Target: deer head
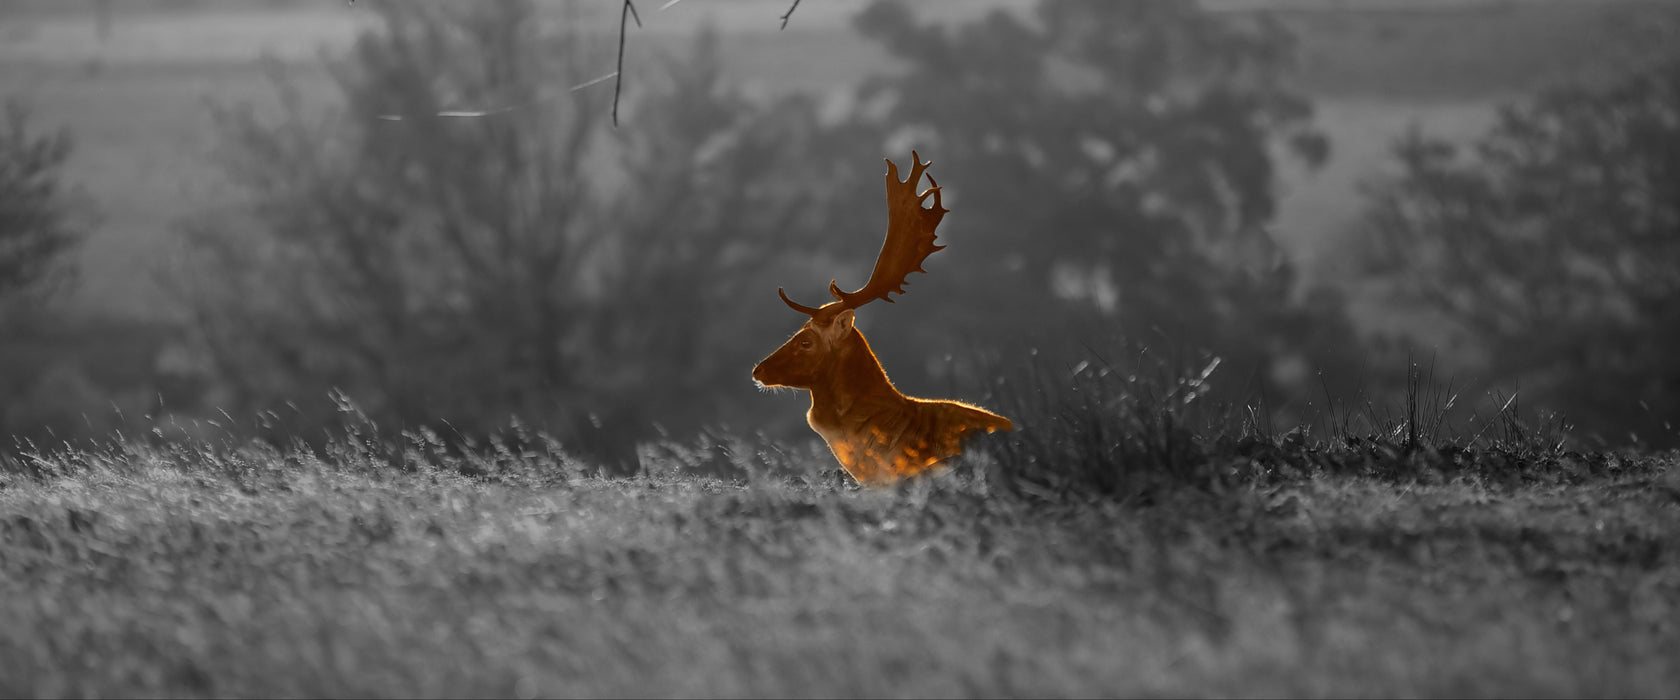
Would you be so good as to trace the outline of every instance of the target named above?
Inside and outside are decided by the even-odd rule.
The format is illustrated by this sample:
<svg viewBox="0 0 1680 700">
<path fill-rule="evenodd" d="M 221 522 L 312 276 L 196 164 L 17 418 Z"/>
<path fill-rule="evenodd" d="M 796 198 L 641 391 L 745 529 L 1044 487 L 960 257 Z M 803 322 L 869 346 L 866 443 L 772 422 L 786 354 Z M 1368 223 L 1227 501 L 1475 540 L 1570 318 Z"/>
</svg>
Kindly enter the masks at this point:
<svg viewBox="0 0 1680 700">
<path fill-rule="evenodd" d="M 929 174 L 930 188 L 919 193 L 915 190 L 930 163 L 921 162 L 916 151 L 912 151 L 912 167 L 907 180 L 900 180 L 898 166 L 887 158 L 886 190 L 888 207 L 888 228 L 886 238 L 868 282 L 856 292 L 844 292 L 833 279 L 829 291 L 836 300 L 819 307 L 810 307 L 792 301 L 780 287 L 777 293 L 790 308 L 811 317 L 791 339 L 754 369 L 752 377 L 762 385 L 809 388 L 843 351 L 843 345 L 854 333 L 855 309 L 877 298 L 893 303 L 890 292 L 902 293 L 909 272 L 927 272 L 921 266 L 927 257 L 946 246 L 934 245 L 935 230 L 948 210 L 943 207 L 941 189 Z M 931 193 L 933 200 L 932 208 L 923 208 L 922 204 Z"/>
</svg>

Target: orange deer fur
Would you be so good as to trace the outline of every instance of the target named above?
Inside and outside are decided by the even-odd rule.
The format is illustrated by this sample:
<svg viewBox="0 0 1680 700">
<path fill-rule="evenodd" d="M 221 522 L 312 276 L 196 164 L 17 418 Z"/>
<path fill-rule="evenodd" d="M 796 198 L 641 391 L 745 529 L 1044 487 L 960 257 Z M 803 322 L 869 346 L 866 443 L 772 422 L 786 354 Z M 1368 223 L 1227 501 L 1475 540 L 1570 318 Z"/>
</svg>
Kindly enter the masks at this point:
<svg viewBox="0 0 1680 700">
<path fill-rule="evenodd" d="M 937 184 L 918 194 L 915 190 L 927 166 L 913 150 L 913 167 L 907 180 L 899 181 L 897 165 L 888 159 L 887 190 L 889 221 L 887 238 L 869 282 L 857 292 L 843 292 L 831 281 L 830 292 L 838 300 L 816 308 L 796 304 L 779 291 L 785 304 L 812 317 L 787 342 L 755 367 L 751 376 L 762 386 L 781 386 L 809 390 L 812 399 L 807 422 L 824 439 L 843 468 L 856 480 L 867 485 L 888 483 L 926 471 L 944 459 L 960 454 L 964 440 L 975 433 L 1013 430 L 1011 420 L 963 402 L 907 398 L 894 387 L 863 335 L 855 328 L 855 308 L 878 298 L 891 302 L 887 292 L 903 292 L 904 276 L 919 268 L 928 255 L 944 247 L 933 245 L 935 229 L 945 213 Z M 921 207 L 928 194 L 935 196 L 933 208 Z"/>
</svg>

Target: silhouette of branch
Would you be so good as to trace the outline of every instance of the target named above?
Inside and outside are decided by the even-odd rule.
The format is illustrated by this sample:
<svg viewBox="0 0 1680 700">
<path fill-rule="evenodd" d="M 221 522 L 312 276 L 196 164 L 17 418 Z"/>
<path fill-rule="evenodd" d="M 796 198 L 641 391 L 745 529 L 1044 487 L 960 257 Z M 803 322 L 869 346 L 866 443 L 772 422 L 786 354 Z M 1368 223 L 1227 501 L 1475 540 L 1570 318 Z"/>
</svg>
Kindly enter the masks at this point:
<svg viewBox="0 0 1680 700">
<path fill-rule="evenodd" d="M 781 25 L 780 29 L 785 30 L 788 22 L 795 9 L 799 6 L 801 0 L 794 0 L 787 12 L 781 16 Z"/>
<path fill-rule="evenodd" d="M 632 0 L 624 0 L 621 12 L 621 21 L 617 60 L 617 67 L 612 112 L 612 119 L 615 129 L 618 124 L 618 109 L 623 79 L 623 62 L 626 39 L 627 20 L 633 16 L 639 29 L 643 26 Z"/>
<path fill-rule="evenodd" d="M 615 128 L 618 124 L 618 112 L 623 80 L 623 61 L 626 42 L 628 21 L 633 18 L 639 29 L 643 26 L 632 0 L 624 0 L 621 11 L 620 34 L 618 44 L 617 69 L 613 76 L 615 80 L 615 87 L 612 111 L 612 121 Z M 792 15 L 799 5 L 801 0 L 794 0 L 787 11 L 781 17 L 781 29 L 785 29 Z M 661 7 L 661 11 L 674 5 L 681 0 L 671 0 Z M 597 81 L 591 81 L 573 88 L 573 90 L 593 84 Z"/>
<path fill-rule="evenodd" d="M 618 109 L 622 91 L 624 50 L 626 43 L 628 21 L 633 18 L 639 29 L 643 26 L 632 0 L 624 0 L 621 11 L 620 33 L 618 42 L 617 69 L 611 76 L 606 76 L 571 87 L 574 91 L 597 83 L 610 77 L 615 79 L 615 85 L 612 110 L 612 121 L 615 128 L 618 124 Z M 780 29 L 785 29 L 791 16 L 802 0 L 794 0 L 787 12 L 782 15 Z M 681 0 L 670 0 L 658 9 L 662 11 L 676 4 Z M 346 0 L 347 6 L 354 7 L 356 0 Z M 438 116 L 483 116 L 454 114 Z"/>
</svg>

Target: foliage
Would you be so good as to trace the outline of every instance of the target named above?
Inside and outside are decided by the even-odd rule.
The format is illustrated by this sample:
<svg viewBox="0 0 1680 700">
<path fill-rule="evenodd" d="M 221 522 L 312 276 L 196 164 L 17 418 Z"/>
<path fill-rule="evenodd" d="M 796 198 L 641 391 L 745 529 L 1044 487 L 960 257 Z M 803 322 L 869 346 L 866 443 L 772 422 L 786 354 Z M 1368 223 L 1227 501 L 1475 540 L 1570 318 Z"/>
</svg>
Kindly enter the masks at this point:
<svg viewBox="0 0 1680 700">
<path fill-rule="evenodd" d="M 268 124 L 248 111 L 226 111 L 229 176 L 249 197 L 236 211 L 192 225 L 203 282 L 187 291 L 220 379 L 238 387 L 241 408 L 289 407 L 262 415 L 282 433 L 312 432 L 334 416 L 323 397 L 336 388 L 382 421 L 458 436 L 482 434 L 514 414 L 556 429 L 571 446 L 623 465 L 652 422 L 680 432 L 725 416 L 755 421 L 743 372 L 789 324 L 765 290 L 796 280 L 837 278 L 831 262 L 873 245 L 880 195 L 878 155 L 918 145 L 953 175 L 951 249 L 933 261 L 939 281 L 907 297 L 923 311 L 881 316 L 895 347 L 937 353 L 962 339 L 1014 352 L 1023 334 L 1095 319 L 1094 336 L 1063 341 L 1166 343 L 1209 349 L 1226 359 L 1229 393 L 1301 388 L 1301 367 L 1343 345 L 1318 342 L 1344 326 L 1323 297 L 1297 304 L 1292 274 L 1262 228 L 1273 209 L 1271 147 L 1280 139 L 1313 162 L 1325 156 L 1305 102 L 1280 87 L 1288 40 L 1274 24 L 1246 26 L 1175 3 L 1044 6 L 1038 30 L 1001 14 L 950 37 L 883 3 L 862 14 L 858 26 L 911 66 L 905 73 L 871 79 L 854 110 L 821 119 L 810 99 L 750 100 L 721 81 L 714 38 L 638 86 L 623 130 L 607 131 L 602 92 L 565 90 L 595 77 L 592 40 L 521 4 L 441 4 L 382 5 L 383 25 L 331 66 L 345 110 L 320 118 L 293 100 L 284 119 Z M 889 370 L 915 388 L 940 368 L 887 360 Z M 470 108 L 486 112 L 474 119 L 433 116 Z"/>
<path fill-rule="evenodd" d="M 735 311 L 770 248 L 761 238 L 812 226 L 800 217 L 801 192 L 821 182 L 821 166 L 798 159 L 808 104 L 792 100 L 769 110 L 721 84 L 715 39 L 703 40 L 691 55 L 664 60 L 664 75 L 636 81 L 644 89 L 622 130 L 608 131 L 602 91 L 570 88 L 594 79 L 600 42 L 576 29 L 576 17 L 543 15 L 533 3 L 442 3 L 379 4 L 383 25 L 360 39 L 350 56 L 330 63 L 344 111 L 315 117 L 293 99 L 283 120 L 267 124 L 248 109 L 225 111 L 229 174 L 248 196 L 236 213 L 194 223 L 191 233 L 211 281 L 188 291 L 207 345 L 245 406 L 307 406 L 279 413 L 291 433 L 332 422 L 324 397 L 335 387 L 380 420 L 405 426 L 433 426 L 446 435 L 481 435 L 514 415 L 555 427 L 573 448 L 621 465 L 634 459 L 632 439 L 648 435 L 653 419 L 689 428 L 718 411 L 716 386 L 746 386 L 751 357 L 727 355 L 756 318 Z M 452 118 L 447 112 L 477 109 L 484 114 Z"/>
<path fill-rule="evenodd" d="M 1671 51 L 1601 84 L 1560 86 L 1501 110 L 1497 123 L 1468 150 L 1415 132 L 1394 145 L 1399 174 L 1369 189 L 1369 269 L 1387 280 L 1402 299 L 1439 313 L 1464 342 L 1479 350 L 1486 380 L 1514 387 L 1527 401 L 1563 412 L 1585 431 L 1616 441 L 1630 435 L 1657 444 L 1674 444 L 1680 434 L 1672 420 L 1680 413 L 1680 358 L 1672 350 L 1680 339 L 1680 213 L 1680 53 Z"/>
<path fill-rule="evenodd" d="M 47 291 L 64 279 L 63 257 L 80 241 L 85 221 L 76 208 L 79 204 L 63 184 L 61 171 L 72 150 L 72 141 L 67 131 L 60 130 L 43 134 L 31 130 L 27 108 L 20 102 L 10 101 L 5 104 L 5 122 L 0 127 L 0 300 L 31 292 Z"/>
<path fill-rule="evenodd" d="M 34 322 L 41 302 L 67 284 L 72 271 L 66 260 L 82 239 L 88 222 L 87 204 L 64 185 L 62 170 L 72 151 L 72 139 L 65 129 L 42 133 L 30 128 L 28 108 L 20 101 L 7 101 L 4 106 L 4 123 L 0 125 L 0 436 L 10 435 L 20 417 L 39 412 L 41 401 L 18 400 L 35 393 L 61 405 L 67 400 L 54 391 L 52 372 L 43 372 L 51 361 L 30 357 L 29 349 L 41 331 Z M 85 394 L 73 394 L 73 400 L 85 398 Z"/>
<path fill-rule="evenodd" d="M 1310 103 L 1284 86 L 1293 44 L 1287 32 L 1264 16 L 1235 17 L 1169 1 L 1120 3 L 1043 2 L 1031 18 L 999 11 L 972 25 L 951 27 L 919 22 L 906 4 L 877 2 L 857 17 L 857 28 L 906 65 L 901 72 L 869 79 L 858 96 L 853 117 L 890 153 L 912 143 L 949 175 L 946 250 L 930 259 L 931 281 L 906 297 L 944 319 L 918 336 L 926 347 L 954 334 L 975 345 L 1017 345 L 1024 334 L 1037 345 L 1108 343 L 1117 335 L 1130 346 L 1210 350 L 1227 361 L 1218 382 L 1238 398 L 1261 389 L 1298 398 L 1305 390 L 1304 364 L 1334 367 L 1348 359 L 1326 340 L 1346 331 L 1335 299 L 1297 289 L 1293 270 L 1264 227 L 1275 211 L 1275 149 L 1317 164 L 1327 156 L 1328 144 L 1312 127 Z M 913 321 L 888 321 L 897 333 L 914 334 Z"/>
</svg>

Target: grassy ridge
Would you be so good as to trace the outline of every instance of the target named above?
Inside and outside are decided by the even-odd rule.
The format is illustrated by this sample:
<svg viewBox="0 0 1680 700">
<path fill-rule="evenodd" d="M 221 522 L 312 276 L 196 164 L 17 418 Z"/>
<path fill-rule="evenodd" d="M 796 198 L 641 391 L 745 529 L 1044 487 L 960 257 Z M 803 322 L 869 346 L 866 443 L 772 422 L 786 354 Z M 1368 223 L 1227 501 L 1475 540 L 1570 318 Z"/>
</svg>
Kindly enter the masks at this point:
<svg viewBox="0 0 1680 700">
<path fill-rule="evenodd" d="M 1680 688 L 1672 651 L 1680 640 L 1680 473 L 1673 458 L 1604 456 L 1571 479 L 1491 479 L 1461 470 L 1442 478 L 1323 465 L 1380 463 L 1371 445 L 1306 445 L 1298 439 L 1229 441 L 1186 452 L 1199 466 L 1105 498 L 1053 484 L 1082 483 L 1077 470 L 1058 479 L 1013 471 L 1021 444 L 1003 444 L 939 476 L 881 492 L 846 487 L 817 450 L 786 452 L 728 435 L 663 449 L 649 473 L 627 480 L 595 477 L 541 440 L 451 458 L 421 434 L 401 443 L 355 433 L 320 450 L 137 444 L 69 451 L 11 466 L 0 495 L 0 695 L 871 695 L 1674 695 Z M 1423 467 L 1444 459 L 1435 451 L 1396 458 Z M 1143 451 L 1124 451 L 1134 473 L 1149 472 Z M 736 474 L 728 481 L 696 474 L 697 470 Z"/>
</svg>

